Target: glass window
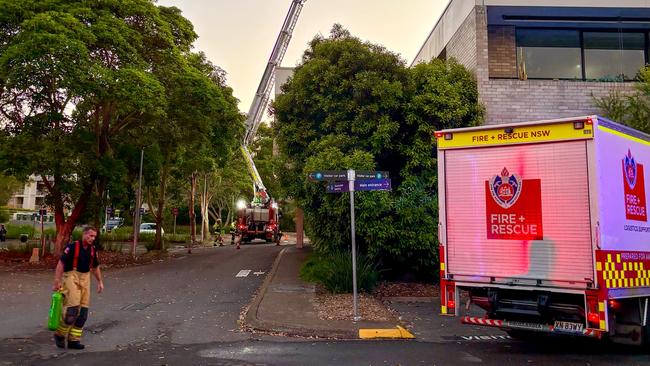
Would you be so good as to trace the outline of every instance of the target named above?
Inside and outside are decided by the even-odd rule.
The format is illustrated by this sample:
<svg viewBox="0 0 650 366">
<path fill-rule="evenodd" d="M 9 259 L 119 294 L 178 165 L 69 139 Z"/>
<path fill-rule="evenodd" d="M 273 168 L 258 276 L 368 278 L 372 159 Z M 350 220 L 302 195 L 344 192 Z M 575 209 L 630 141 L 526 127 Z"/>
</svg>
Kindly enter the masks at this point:
<svg viewBox="0 0 650 366">
<path fill-rule="evenodd" d="M 641 33 L 586 32 L 583 33 L 584 40 L 585 68 L 586 78 L 592 80 L 613 81 L 634 80 L 638 72 L 645 65 L 645 35 Z"/>
<path fill-rule="evenodd" d="M 520 77 L 527 78 L 562 79 L 582 79 L 582 63 L 580 39 L 580 33 L 576 30 L 532 29 L 517 29 L 517 46 L 518 68 Z"/>
</svg>

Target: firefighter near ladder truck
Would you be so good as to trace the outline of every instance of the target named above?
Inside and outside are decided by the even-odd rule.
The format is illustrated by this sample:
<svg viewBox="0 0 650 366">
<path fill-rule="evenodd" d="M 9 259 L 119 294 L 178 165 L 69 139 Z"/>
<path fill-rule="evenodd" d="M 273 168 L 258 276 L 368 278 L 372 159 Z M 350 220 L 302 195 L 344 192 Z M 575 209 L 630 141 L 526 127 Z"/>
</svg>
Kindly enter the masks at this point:
<svg viewBox="0 0 650 366">
<path fill-rule="evenodd" d="M 650 136 L 598 116 L 587 116 L 526 123 L 443 130 L 435 133 L 438 148 L 440 264 L 442 315 L 461 316 L 463 323 L 501 328 L 518 337 L 525 337 L 531 332 L 539 332 L 610 339 L 614 342 L 639 345 L 650 341 L 650 226 L 648 219 L 648 171 L 650 167 Z"/>
<path fill-rule="evenodd" d="M 80 343 L 83 329 L 88 316 L 90 301 L 90 273 L 92 272 L 97 281 L 97 292 L 101 293 L 104 287 L 94 242 L 98 231 L 92 227 L 86 227 L 83 232 L 82 239 L 67 245 L 57 265 L 55 272 L 53 290 L 62 292 L 63 298 L 62 320 L 54 334 L 54 339 L 57 347 L 62 348 L 66 347 L 70 349 L 85 349 L 84 345 Z"/>
</svg>

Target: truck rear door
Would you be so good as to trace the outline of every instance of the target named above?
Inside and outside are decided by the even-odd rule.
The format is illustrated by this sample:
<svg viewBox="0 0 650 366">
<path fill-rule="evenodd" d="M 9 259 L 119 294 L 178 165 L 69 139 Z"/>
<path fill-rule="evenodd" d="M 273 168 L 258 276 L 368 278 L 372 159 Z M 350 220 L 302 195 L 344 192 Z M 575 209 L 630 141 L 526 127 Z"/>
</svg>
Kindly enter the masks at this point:
<svg viewBox="0 0 650 366">
<path fill-rule="evenodd" d="M 444 176 L 444 206 L 447 272 L 457 281 L 470 281 L 584 288 L 586 282 L 593 282 L 593 257 L 590 216 L 587 150 L 587 140 L 570 140 L 553 142 L 495 145 L 439 150 L 440 170 Z"/>
</svg>

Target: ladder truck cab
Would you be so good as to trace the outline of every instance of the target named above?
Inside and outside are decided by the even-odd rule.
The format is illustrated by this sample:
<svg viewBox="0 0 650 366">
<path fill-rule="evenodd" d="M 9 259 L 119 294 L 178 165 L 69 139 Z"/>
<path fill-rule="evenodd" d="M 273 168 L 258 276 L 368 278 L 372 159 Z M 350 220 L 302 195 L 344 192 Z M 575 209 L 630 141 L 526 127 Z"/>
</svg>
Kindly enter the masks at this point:
<svg viewBox="0 0 650 366">
<path fill-rule="evenodd" d="M 235 234 L 237 238 L 237 249 L 240 242 L 248 242 L 256 238 L 264 239 L 268 242 L 275 242 L 279 245 L 281 233 L 279 226 L 279 213 L 278 206 L 270 196 L 255 165 L 252 154 L 249 148 L 255 137 L 270 96 L 275 77 L 276 68 L 280 65 L 288 46 L 302 8 L 306 0 L 292 0 L 290 7 L 274 46 L 263 75 L 250 107 L 245 124 L 246 130 L 241 146 L 241 150 L 254 184 L 254 200 L 249 204 L 238 202 L 238 215 L 235 230 Z"/>
<path fill-rule="evenodd" d="M 534 332 L 602 338 L 610 338 L 613 342 L 639 345 L 650 341 L 650 229 L 648 210 L 650 182 L 650 135 L 597 116 L 581 117 L 502 125 L 494 125 L 437 131 L 435 135 L 438 151 L 441 314 L 460 317 L 463 323 L 500 328 L 519 338 Z"/>
</svg>

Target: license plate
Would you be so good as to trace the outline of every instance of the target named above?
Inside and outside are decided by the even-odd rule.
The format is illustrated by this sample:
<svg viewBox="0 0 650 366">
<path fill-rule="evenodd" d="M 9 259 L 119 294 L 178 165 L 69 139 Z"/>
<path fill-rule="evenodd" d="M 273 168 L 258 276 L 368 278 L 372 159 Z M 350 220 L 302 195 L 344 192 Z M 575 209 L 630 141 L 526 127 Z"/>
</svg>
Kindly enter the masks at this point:
<svg viewBox="0 0 650 366">
<path fill-rule="evenodd" d="M 569 332 L 574 333 L 582 333 L 584 326 L 583 324 L 570 322 L 560 321 L 555 321 L 554 325 L 554 329 L 557 331 Z"/>
</svg>

